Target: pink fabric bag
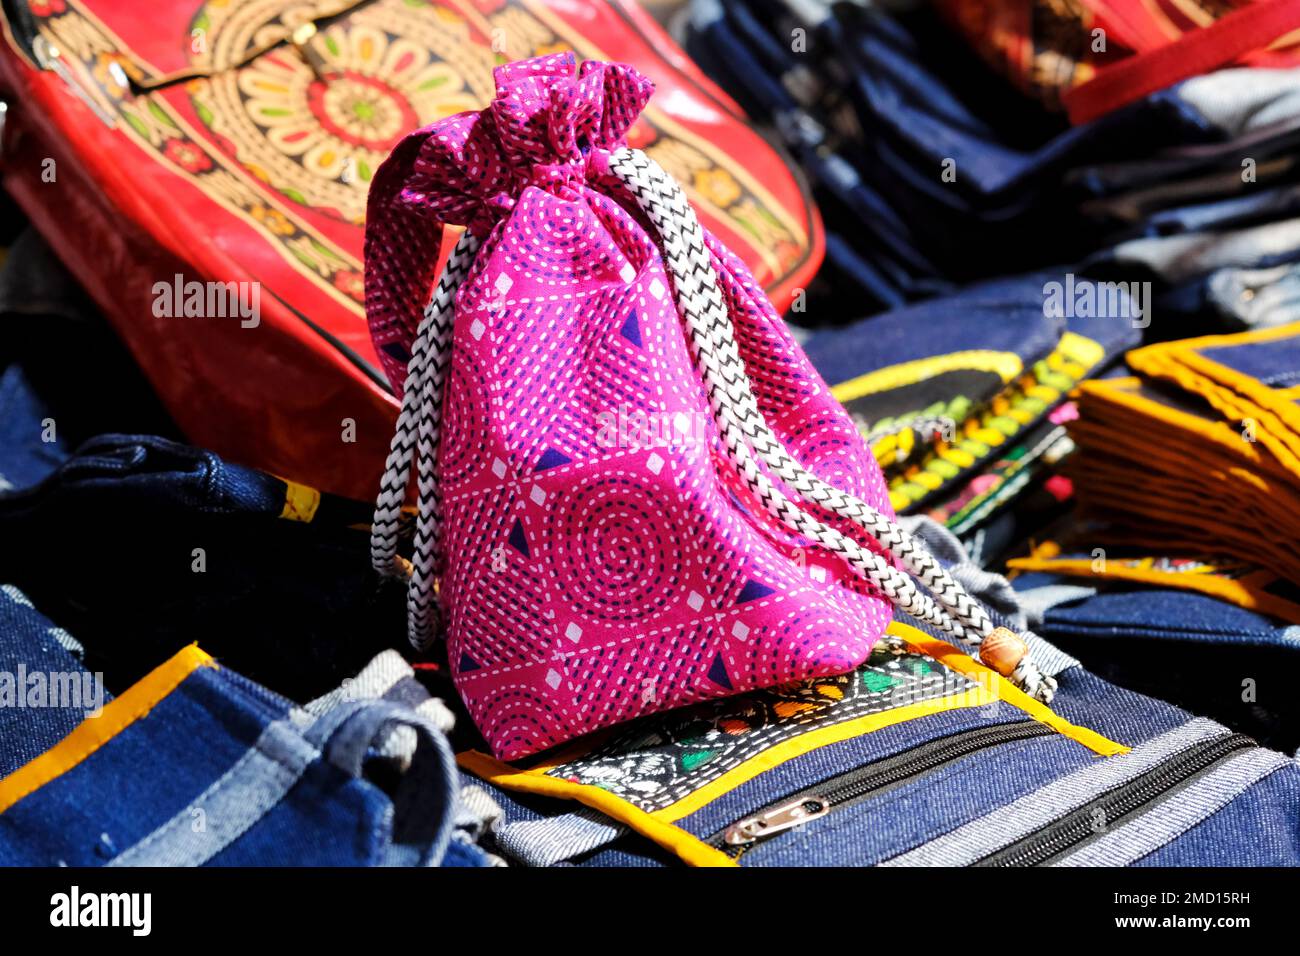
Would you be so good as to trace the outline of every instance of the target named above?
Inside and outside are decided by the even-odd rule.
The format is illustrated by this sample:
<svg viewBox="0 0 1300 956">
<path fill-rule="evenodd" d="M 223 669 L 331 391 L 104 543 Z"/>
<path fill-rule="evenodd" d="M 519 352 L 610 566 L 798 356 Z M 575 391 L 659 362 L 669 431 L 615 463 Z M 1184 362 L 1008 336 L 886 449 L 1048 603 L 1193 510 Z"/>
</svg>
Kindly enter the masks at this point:
<svg viewBox="0 0 1300 956">
<path fill-rule="evenodd" d="M 492 751 L 505 760 L 526 756 L 600 727 L 704 699 L 851 669 L 862 662 L 892 616 L 877 583 L 897 602 L 908 581 L 864 526 L 808 499 L 839 492 L 893 529 L 884 481 L 869 451 L 743 265 L 702 230 L 674 183 L 622 139 L 653 90 L 630 66 L 576 61 L 566 53 L 498 67 L 496 100 L 482 112 L 456 115 L 408 136 L 378 173 L 371 191 L 366 249 L 366 289 L 370 331 L 404 404 L 377 507 L 372 542 L 377 569 L 410 574 L 410 637 L 421 647 L 435 636 L 440 604 L 454 682 Z M 418 474 L 419 512 L 410 563 L 396 555 L 413 460 Z M 467 227 L 435 292 L 428 298 L 443 223 Z M 796 464 L 772 465 L 786 449 Z"/>
</svg>

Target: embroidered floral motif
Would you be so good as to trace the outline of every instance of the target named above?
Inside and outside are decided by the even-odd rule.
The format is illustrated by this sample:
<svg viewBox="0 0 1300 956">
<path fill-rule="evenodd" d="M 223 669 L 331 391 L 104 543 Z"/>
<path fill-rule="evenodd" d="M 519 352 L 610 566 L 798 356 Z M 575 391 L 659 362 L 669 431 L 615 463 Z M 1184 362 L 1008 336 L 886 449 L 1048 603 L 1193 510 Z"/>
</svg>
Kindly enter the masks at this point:
<svg viewBox="0 0 1300 956">
<path fill-rule="evenodd" d="M 731 769 L 782 742 L 811 731 L 910 704 L 971 690 L 975 683 L 916 652 L 898 638 L 886 634 L 875 646 L 867 662 L 852 673 L 793 683 L 647 718 L 633 723 L 591 754 L 547 770 L 549 776 L 606 789 L 650 812 L 670 806 Z"/>
</svg>

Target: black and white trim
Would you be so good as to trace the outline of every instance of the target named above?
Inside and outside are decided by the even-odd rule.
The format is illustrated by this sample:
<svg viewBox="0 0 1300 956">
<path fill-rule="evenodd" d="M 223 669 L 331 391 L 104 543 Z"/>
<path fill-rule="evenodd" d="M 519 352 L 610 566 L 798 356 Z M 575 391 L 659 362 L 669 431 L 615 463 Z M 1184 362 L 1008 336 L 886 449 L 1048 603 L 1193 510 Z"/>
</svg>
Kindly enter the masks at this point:
<svg viewBox="0 0 1300 956">
<path fill-rule="evenodd" d="M 372 566 L 382 575 L 410 577 L 407 604 L 409 637 L 413 645 L 422 649 L 431 643 L 436 632 L 437 604 L 433 590 L 436 543 L 440 518 L 440 493 L 434 472 L 440 437 L 443 387 L 450 364 L 455 294 L 471 267 L 480 241 L 467 231 L 461 236 L 430 299 L 412 345 L 400 411 L 375 506 L 371 535 Z M 418 507 L 411 563 L 407 564 L 397 554 L 401 510 L 409 487 L 413 459 L 417 466 Z"/>
</svg>

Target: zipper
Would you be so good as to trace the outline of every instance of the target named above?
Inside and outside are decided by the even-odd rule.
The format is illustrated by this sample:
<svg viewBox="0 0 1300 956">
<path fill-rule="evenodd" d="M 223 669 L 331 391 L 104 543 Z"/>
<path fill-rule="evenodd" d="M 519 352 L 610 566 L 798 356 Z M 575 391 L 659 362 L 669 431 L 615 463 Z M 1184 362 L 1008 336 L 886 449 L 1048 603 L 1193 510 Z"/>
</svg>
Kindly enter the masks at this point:
<svg viewBox="0 0 1300 956">
<path fill-rule="evenodd" d="M 194 79 L 210 77 L 241 68 L 256 59 L 279 48 L 293 48 L 318 78 L 324 80 L 325 61 L 312 47 L 318 34 L 334 24 L 347 18 L 361 8 L 370 5 L 375 0 L 354 0 L 312 20 L 308 20 L 291 29 L 283 23 L 276 24 L 282 31 L 271 30 L 268 39 L 244 51 L 242 55 L 219 67 L 184 69 L 151 79 L 131 79 L 131 88 L 137 92 L 151 92 Z"/>
<path fill-rule="evenodd" d="M 1095 822 L 1100 818 L 1110 826 L 1135 813 L 1181 784 L 1237 751 L 1259 746 L 1254 739 L 1242 734 L 1231 734 L 1197 744 L 1116 788 L 1077 808 L 1061 818 L 976 862 L 976 866 L 1015 867 L 1040 865 L 1073 848 L 1099 832 Z"/>
<path fill-rule="evenodd" d="M 242 67 L 273 50 L 284 47 L 293 48 L 318 77 L 323 79 L 324 61 L 313 48 L 313 42 L 319 33 L 365 6 L 370 5 L 375 0 L 353 0 L 313 20 L 305 21 L 292 29 L 280 22 L 281 31 L 273 31 L 269 39 L 251 48 L 221 68 L 187 68 L 152 78 L 126 78 L 123 86 L 138 94 L 160 90 L 192 79 L 209 77 Z M 54 72 L 84 101 L 89 96 L 59 61 L 60 52 L 40 31 L 24 0 L 0 0 L 0 13 L 8 23 L 16 44 L 27 59 L 36 67 Z M 91 109 L 104 121 L 103 107 L 90 102 Z"/>
<path fill-rule="evenodd" d="M 978 728 L 954 734 L 926 743 L 890 757 L 836 776 L 728 826 L 703 841 L 737 859 L 762 841 L 885 789 L 908 781 L 984 749 L 1001 744 L 1053 735 L 1056 730 L 1036 720 Z"/>
</svg>

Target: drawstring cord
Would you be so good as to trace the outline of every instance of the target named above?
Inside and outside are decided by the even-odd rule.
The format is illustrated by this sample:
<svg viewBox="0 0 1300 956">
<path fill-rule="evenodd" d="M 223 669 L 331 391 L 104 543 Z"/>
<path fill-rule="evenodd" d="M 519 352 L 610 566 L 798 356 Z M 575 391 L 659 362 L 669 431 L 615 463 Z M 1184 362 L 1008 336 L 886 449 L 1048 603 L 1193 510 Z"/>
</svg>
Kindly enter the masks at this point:
<svg viewBox="0 0 1300 956">
<path fill-rule="evenodd" d="M 983 609 L 907 531 L 863 501 L 822 481 L 796 461 L 772 432 L 757 404 L 699 222 L 683 191 L 654 161 L 639 151 L 624 147 L 611 155 L 609 168 L 659 232 L 664 260 L 673 281 L 676 300 L 729 462 L 770 514 L 786 526 L 841 556 L 853 571 L 872 584 L 901 610 L 978 649 L 981 659 L 1034 698 L 1049 703 L 1058 685 L 1031 661 L 1025 641 L 1005 628 L 995 627 Z M 412 643 L 423 648 L 432 638 L 436 607 L 432 593 L 433 548 L 436 536 L 438 500 L 432 469 L 437 447 L 440 390 L 448 362 L 453 297 L 478 246 L 465 236 L 457 246 L 422 321 L 412 350 L 402 408 L 381 488 L 372 535 L 372 561 L 379 572 L 392 575 L 404 571 L 396 554 L 397 521 L 409 476 L 413 442 L 419 457 L 419 506 L 408 602 L 408 622 Z M 847 519 L 872 536 L 931 592 L 923 593 L 908 576 L 874 552 L 811 515 L 784 494 L 760 467 L 760 461 L 801 499 Z"/>
<path fill-rule="evenodd" d="M 966 643 L 981 647 L 981 658 L 1038 700 L 1051 701 L 1057 683 L 1038 669 L 1029 658 L 1024 642 L 1005 628 L 996 628 L 983 609 L 909 533 L 870 505 L 823 482 L 796 462 L 771 430 L 758 407 L 739 351 L 734 326 L 720 290 L 698 219 L 679 185 L 641 151 L 623 148 L 612 155 L 609 169 L 620 179 L 659 232 L 666 264 L 672 275 L 677 299 L 731 464 L 772 514 L 792 529 L 813 537 L 843 556 L 853 569 L 877 586 L 895 605 Z M 806 502 L 817 504 L 863 528 L 927 586 L 942 610 L 908 578 L 873 552 L 864 551 L 846 537 L 794 506 L 755 466 L 750 450 Z"/>
<path fill-rule="evenodd" d="M 456 244 L 419 324 L 411 350 L 401 407 L 376 502 L 371 534 L 371 564 L 380 575 L 408 577 L 407 609 L 409 641 L 418 649 L 428 648 L 437 633 L 438 609 L 433 589 L 435 574 L 435 550 L 441 511 L 440 493 L 434 473 L 441 432 L 442 393 L 450 361 L 455 294 L 469 271 L 480 244 L 476 237 L 466 231 Z M 401 509 L 405 501 L 413 458 L 417 460 L 418 505 L 412 559 L 408 564 L 397 553 Z"/>
</svg>

